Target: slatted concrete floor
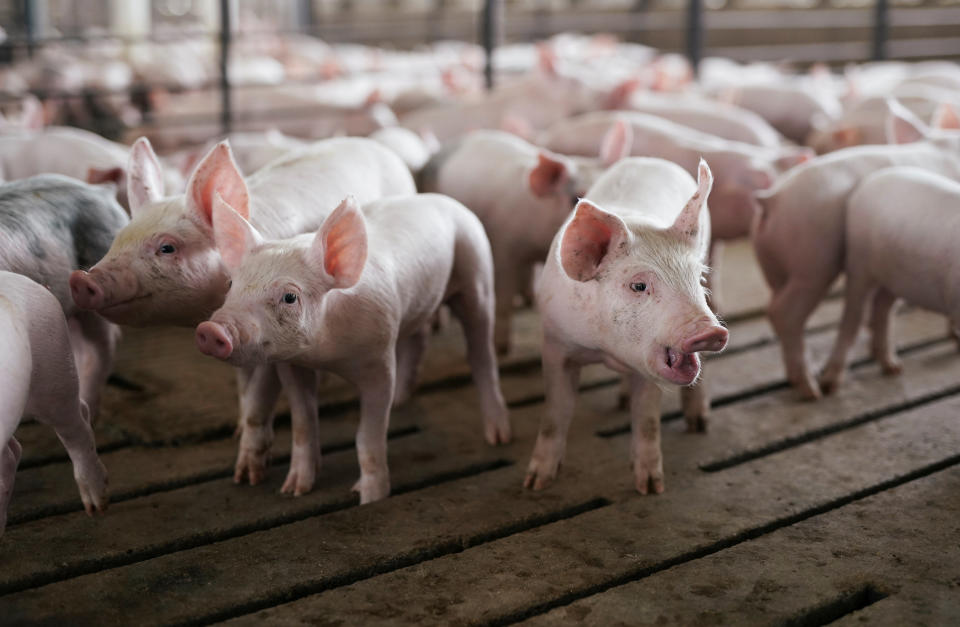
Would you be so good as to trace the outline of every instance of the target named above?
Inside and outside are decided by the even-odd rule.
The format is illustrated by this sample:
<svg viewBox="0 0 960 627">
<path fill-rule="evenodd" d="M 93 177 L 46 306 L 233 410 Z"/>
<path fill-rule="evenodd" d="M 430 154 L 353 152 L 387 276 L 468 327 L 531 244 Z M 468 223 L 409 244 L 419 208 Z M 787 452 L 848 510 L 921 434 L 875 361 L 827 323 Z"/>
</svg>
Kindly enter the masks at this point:
<svg viewBox="0 0 960 627">
<path fill-rule="evenodd" d="M 235 386 L 231 370 L 194 352 L 189 330 L 128 331 L 96 435 L 111 477 L 112 504 L 106 517 L 83 516 L 67 459 L 51 430 L 28 422 L 17 433 L 25 448 L 6 533 L 0 541 L 0 625 L 204 624 L 225 621 L 241 624 L 680 624 L 957 624 L 960 613 L 960 361 L 941 317 L 913 309 L 897 317 L 904 375 L 884 378 L 860 345 L 857 366 L 842 393 L 817 404 L 796 403 L 783 380 L 779 349 L 761 312 L 766 294 L 747 247 L 730 249 L 722 274 L 732 337 L 728 351 L 706 363 L 716 407 L 708 435 L 685 434 L 675 394 L 665 397 L 663 447 L 668 491 L 644 498 L 633 491 L 628 461 L 627 413 L 616 410 L 617 379 L 602 367 L 588 368 L 559 482 L 539 494 L 520 488 L 543 405 L 536 315 L 520 314 L 516 350 L 502 365 L 504 392 L 511 406 L 516 442 L 496 449 L 483 444 L 475 400 L 455 328 L 434 339 L 421 378 L 421 392 L 410 406 L 393 413 L 389 455 L 395 496 L 362 508 L 349 490 L 358 473 L 352 441 L 357 411 L 353 391 L 331 382 L 320 414 L 326 455 L 316 491 L 297 499 L 279 495 L 289 451 L 289 422 L 280 417 L 269 480 L 258 487 L 233 485 Z M 807 332 L 813 355 L 821 362 L 829 349 L 842 304 L 834 296 L 817 311 Z"/>
</svg>

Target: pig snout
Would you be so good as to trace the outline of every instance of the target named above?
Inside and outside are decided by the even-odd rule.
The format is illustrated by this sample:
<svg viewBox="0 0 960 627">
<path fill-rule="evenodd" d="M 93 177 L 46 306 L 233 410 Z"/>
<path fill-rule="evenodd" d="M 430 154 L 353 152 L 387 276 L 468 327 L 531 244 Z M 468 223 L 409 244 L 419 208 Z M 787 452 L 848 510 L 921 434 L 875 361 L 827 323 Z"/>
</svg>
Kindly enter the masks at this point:
<svg viewBox="0 0 960 627">
<path fill-rule="evenodd" d="M 85 310 L 97 310 L 102 308 L 104 304 L 104 292 L 101 286 L 92 278 L 88 272 L 81 270 L 77 270 L 70 274 L 69 282 L 72 298 L 78 307 Z"/>
<path fill-rule="evenodd" d="M 729 335 L 728 330 L 720 326 L 712 326 L 712 327 L 697 334 L 685 340 L 681 346 L 681 351 L 685 353 L 708 352 L 719 352 L 726 346 Z"/>
<path fill-rule="evenodd" d="M 210 321 L 200 323 L 196 330 L 195 337 L 197 345 L 200 351 L 206 354 L 222 360 L 228 359 L 233 352 L 233 343 L 229 333 L 225 327 L 218 323 Z"/>
</svg>

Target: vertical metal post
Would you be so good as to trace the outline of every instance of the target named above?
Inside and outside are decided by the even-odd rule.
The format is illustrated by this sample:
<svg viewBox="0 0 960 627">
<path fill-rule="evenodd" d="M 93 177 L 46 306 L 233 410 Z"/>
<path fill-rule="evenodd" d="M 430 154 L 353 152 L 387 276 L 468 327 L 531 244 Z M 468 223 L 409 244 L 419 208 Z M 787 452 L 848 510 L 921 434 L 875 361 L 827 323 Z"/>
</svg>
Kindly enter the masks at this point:
<svg viewBox="0 0 960 627">
<path fill-rule="evenodd" d="M 500 26 L 502 15 L 502 0 L 485 0 L 481 24 L 481 39 L 486 58 L 484 72 L 486 89 L 491 90 L 494 85 L 494 72 L 493 61 L 494 51 L 499 40 Z"/>
<path fill-rule="evenodd" d="M 689 0 L 688 10 L 687 31 L 687 54 L 693 69 L 694 75 L 697 75 L 699 63 L 702 57 L 703 51 L 703 0 Z"/>
<path fill-rule="evenodd" d="M 889 9 L 888 0 L 875 0 L 874 22 L 873 47 L 872 58 L 875 60 L 883 60 L 887 58 L 887 43 L 889 32 Z"/>
<path fill-rule="evenodd" d="M 26 47 L 28 56 L 32 57 L 35 50 L 36 42 L 39 32 L 39 21 L 38 8 L 34 0 L 23 0 L 23 19 L 25 31 Z"/>
<path fill-rule="evenodd" d="M 295 25 L 297 32 L 304 33 L 313 34 L 315 30 L 315 17 L 314 6 L 312 0 L 299 0 L 297 8 L 297 13 L 296 17 L 297 23 Z"/>
<path fill-rule="evenodd" d="M 228 134 L 232 128 L 231 88 L 228 69 L 231 38 L 231 17 L 231 0 L 220 0 L 220 80 L 221 102 L 221 128 L 224 135 Z"/>
</svg>

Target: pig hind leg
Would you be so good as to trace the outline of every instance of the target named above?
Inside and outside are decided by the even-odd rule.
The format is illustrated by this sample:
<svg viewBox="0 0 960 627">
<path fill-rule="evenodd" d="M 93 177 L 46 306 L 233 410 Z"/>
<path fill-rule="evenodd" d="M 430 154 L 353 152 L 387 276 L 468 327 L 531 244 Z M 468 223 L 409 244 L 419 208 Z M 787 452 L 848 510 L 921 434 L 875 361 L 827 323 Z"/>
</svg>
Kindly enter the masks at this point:
<svg viewBox="0 0 960 627">
<path fill-rule="evenodd" d="M 872 333 L 871 342 L 872 356 L 880 363 L 883 373 L 887 375 L 896 375 L 901 373 L 902 365 L 896 354 L 893 326 L 896 307 L 899 301 L 893 293 L 881 287 L 876 290 L 873 300 L 870 324 Z"/>
<path fill-rule="evenodd" d="M 513 299 L 517 291 L 519 283 L 518 273 L 522 274 L 520 262 L 510 257 L 495 258 L 495 313 L 494 342 L 497 355 L 505 355 L 509 353 L 511 346 L 512 317 L 513 313 Z"/>
<path fill-rule="evenodd" d="M 273 425 L 274 411 L 281 389 L 281 385 L 275 365 L 264 365 L 238 369 L 237 374 L 239 393 L 240 416 L 237 431 L 240 439 L 234 477 L 234 483 L 240 483 L 248 478 L 250 485 L 255 485 L 264 479 L 269 459 L 269 453 L 273 440 Z"/>
<path fill-rule="evenodd" d="M 464 330 L 467 346 L 467 355 L 473 378 L 479 393 L 481 410 L 484 423 L 484 437 L 490 445 L 505 444 L 511 440 L 511 430 L 507 408 L 501 392 L 498 367 L 493 343 L 494 321 L 494 309 L 492 287 L 488 282 L 478 281 L 476 277 L 466 277 L 465 283 L 467 287 L 449 300 L 452 312 L 460 320 Z"/>
<path fill-rule="evenodd" d="M 409 401 L 415 391 L 420 364 L 427 345 L 429 333 L 428 327 L 413 333 L 406 337 L 398 339 L 396 350 L 397 369 L 396 384 L 393 406 L 398 407 Z"/>
<path fill-rule="evenodd" d="M 843 379 L 848 363 L 849 352 L 855 341 L 863 321 L 866 305 L 874 290 L 868 281 L 853 268 L 848 268 L 845 290 L 845 300 L 842 318 L 833 349 L 824 369 L 820 376 L 820 386 L 825 394 L 830 394 L 836 391 Z"/>
<path fill-rule="evenodd" d="M 6 523 L 9 504 L 11 500 L 14 486 L 15 473 L 21 456 L 22 449 L 16 438 L 10 437 L 9 441 L 0 448 L 0 536 L 2 536 Z"/>
<path fill-rule="evenodd" d="M 281 493 L 291 493 L 295 496 L 299 496 L 312 490 L 321 461 L 321 450 L 320 446 L 317 389 L 317 376 L 314 370 L 283 363 L 277 365 L 277 371 L 290 406 L 292 431 L 292 446 L 289 472 L 281 489 Z"/>
<path fill-rule="evenodd" d="M 99 413 L 101 392 L 112 370 L 116 347 L 120 337 L 120 328 L 92 312 L 82 311 L 67 320 L 80 384 L 80 398 L 86 402 L 91 414 L 91 422 L 95 423 Z"/>
<path fill-rule="evenodd" d="M 44 342 L 44 346 L 34 346 L 34 352 L 47 358 L 41 368 L 35 368 L 26 412 L 53 428 L 67 451 L 73 465 L 75 478 L 86 511 L 89 515 L 94 510 L 103 511 L 106 507 L 107 472 L 97 455 L 93 432 L 90 425 L 89 410 L 79 396 L 79 386 L 76 369 L 70 349 L 69 334 L 65 320 L 53 321 L 34 321 L 43 325 L 43 333 L 31 333 L 31 340 Z"/>
<path fill-rule="evenodd" d="M 782 354 L 788 379 L 804 400 L 815 400 L 821 396 L 820 389 L 810 371 L 805 350 L 804 328 L 807 319 L 822 299 L 830 284 L 806 284 L 792 279 L 774 293 L 768 313 L 773 327 L 781 343 Z"/>
</svg>

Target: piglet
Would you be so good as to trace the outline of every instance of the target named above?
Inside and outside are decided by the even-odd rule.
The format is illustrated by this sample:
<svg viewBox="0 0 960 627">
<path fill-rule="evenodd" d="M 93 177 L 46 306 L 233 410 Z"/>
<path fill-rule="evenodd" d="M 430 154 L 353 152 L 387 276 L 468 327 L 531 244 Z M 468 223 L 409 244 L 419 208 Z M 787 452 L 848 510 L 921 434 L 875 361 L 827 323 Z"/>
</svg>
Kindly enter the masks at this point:
<svg viewBox="0 0 960 627">
<path fill-rule="evenodd" d="M 66 449 L 73 465 L 75 478 L 85 510 L 89 514 L 107 509 L 107 473 L 97 454 L 87 406 L 80 398 L 77 373 L 70 347 L 70 337 L 60 304 L 50 292 L 28 278 L 18 274 L 0 271 L 0 343 L 3 347 L 3 356 L 0 365 L 4 390 L 0 412 L 0 535 L 4 529 L 14 484 L 14 475 L 20 459 L 21 446 L 13 435 L 23 416 L 33 417 L 53 428 Z"/>
<path fill-rule="evenodd" d="M 270 362 L 333 371 L 359 387 L 362 411 L 356 440 L 361 476 L 355 487 L 363 504 L 383 498 L 390 493 L 386 438 L 391 402 L 412 392 L 430 321 L 440 304 L 447 303 L 464 327 L 470 364 L 479 392 L 486 440 L 492 444 L 509 442 L 510 432 L 507 410 L 501 394 L 492 340 L 494 307 L 492 255 L 480 221 L 459 203 L 440 194 L 393 196 L 367 205 L 363 214 L 353 197 L 348 197 L 326 219 L 316 234 L 269 242 L 221 199 L 214 204 L 214 231 L 220 255 L 231 274 L 232 285 L 221 308 L 195 330 L 200 351 L 242 367 Z M 319 464 L 319 449 L 313 449 Z"/>
<path fill-rule="evenodd" d="M 857 336 L 867 302 L 872 299 L 872 352 L 886 374 L 898 374 L 902 368 L 896 357 L 891 320 L 896 300 L 901 298 L 914 305 L 946 314 L 955 329 L 960 328 L 960 288 L 954 278 L 960 270 L 960 257 L 955 247 L 960 234 L 960 184 L 942 176 L 915 167 L 897 167 L 880 171 L 866 178 L 851 196 L 847 205 L 846 228 L 846 287 L 844 312 L 834 349 L 820 379 L 821 388 L 827 393 L 835 391 L 842 381 L 847 364 L 848 353 Z"/>
<path fill-rule="evenodd" d="M 421 191 L 446 194 L 465 204 L 479 217 L 485 228 L 492 247 L 496 277 L 497 307 L 495 341 L 498 352 L 504 354 L 509 351 L 513 296 L 526 293 L 533 276 L 534 265 L 543 261 L 554 235 L 581 195 L 604 169 L 625 155 L 628 129 L 622 125 L 611 125 L 601 147 L 588 159 L 576 159 L 540 149 L 520 138 L 501 131 L 474 131 L 457 143 L 445 147 L 421 170 L 418 183 Z"/>
<path fill-rule="evenodd" d="M 699 352 L 723 350 L 729 336 L 708 306 L 702 283 L 710 234 L 707 201 L 713 177 L 705 161 L 699 164 L 697 184 L 680 166 L 655 158 L 628 158 L 615 165 L 596 182 L 554 238 L 544 269 L 538 300 L 543 322 L 542 360 L 546 385 L 546 408 L 525 481 L 527 488 L 542 489 L 555 478 L 564 453 L 568 428 L 574 412 L 580 368 L 585 364 L 600 362 L 630 378 L 633 470 L 636 488 L 641 494 L 664 491 L 664 478 L 660 445 L 660 402 L 662 385 L 691 386 L 701 373 Z"/>
<path fill-rule="evenodd" d="M 118 327 L 94 313 L 78 308 L 71 297 L 69 278 L 72 271 L 89 268 L 106 253 L 116 235 L 128 222 L 126 214 L 116 201 L 112 189 L 89 185 L 64 176 L 48 174 L 0 185 L 0 269 L 22 274 L 48 287 L 58 300 L 67 319 L 71 342 L 80 378 L 80 396 L 88 405 L 93 421 L 98 417 L 101 391 L 111 371 L 115 350 L 120 334 Z"/>
</svg>

